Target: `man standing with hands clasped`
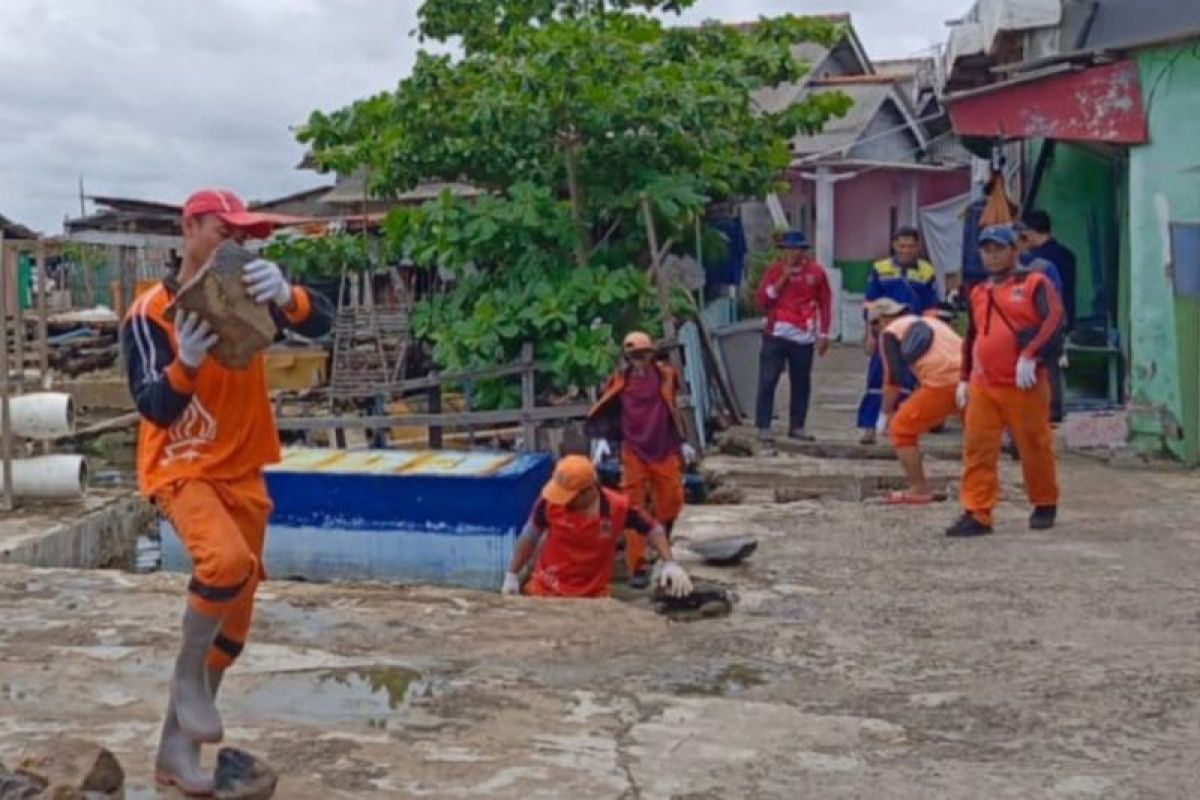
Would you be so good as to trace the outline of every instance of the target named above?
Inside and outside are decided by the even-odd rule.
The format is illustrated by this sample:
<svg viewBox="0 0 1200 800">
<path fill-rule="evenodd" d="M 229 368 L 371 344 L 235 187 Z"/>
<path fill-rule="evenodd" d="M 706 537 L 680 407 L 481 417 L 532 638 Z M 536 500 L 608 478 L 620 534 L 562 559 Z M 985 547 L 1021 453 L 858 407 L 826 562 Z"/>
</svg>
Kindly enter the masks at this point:
<svg viewBox="0 0 1200 800">
<path fill-rule="evenodd" d="M 1018 269 L 1016 237 L 1010 226 L 991 226 L 982 231 L 979 238 L 981 256 L 989 279 L 973 288 L 969 298 L 969 326 L 963 345 L 962 371 L 957 391 L 958 406 L 966 408 L 961 495 L 963 516 L 945 532 L 951 537 L 970 537 L 992 533 L 993 513 L 999 494 L 998 466 L 1003 430 L 1010 430 L 1020 454 L 1025 489 L 1034 509 L 1028 525 L 1034 529 L 1049 529 L 1055 525 L 1059 497 L 1053 436 L 1049 415 L 1051 392 L 1044 360 L 1056 350 L 1062 329 L 1063 307 L 1054 286 L 1045 274 Z"/>
<path fill-rule="evenodd" d="M 779 243 L 786 255 L 769 267 L 758 288 L 756 297 L 759 306 L 767 315 L 760 356 L 755 422 L 760 440 L 769 440 L 776 388 L 785 366 L 790 372 L 790 400 L 788 437 L 802 441 L 812 441 L 813 437 L 806 432 L 806 422 L 809 408 L 814 351 L 823 357 L 827 353 L 832 316 L 832 295 L 824 267 L 811 258 L 807 237 L 800 231 L 788 231 L 781 236 Z"/>
<path fill-rule="evenodd" d="M 129 386 L 141 417 L 137 453 L 139 488 L 169 521 L 194 562 L 179 648 L 156 763 L 158 783 L 175 786 L 188 795 L 207 796 L 214 791 L 213 773 L 200 767 L 200 744 L 221 742 L 225 731 L 214 700 L 224 673 L 243 650 L 249 632 L 256 588 L 265 575 L 262 563 L 266 524 L 272 509 L 261 468 L 280 459 L 280 445 L 267 391 L 264 357 L 258 353 L 245 369 L 229 369 L 208 356 L 219 337 L 198 315 L 180 310 L 171 322 L 168 318 L 178 289 L 199 273 L 223 242 L 268 237 L 277 218 L 250 212 L 234 193 L 221 190 L 202 190 L 189 197 L 182 211 L 183 255 L 179 272 L 137 297 L 121 326 L 121 339 Z M 246 264 L 243 275 L 247 291 L 255 301 L 269 307 L 276 324 L 313 338 L 329 331 L 333 313 L 326 299 L 303 288 L 290 286 L 277 264 L 259 259 Z"/>
</svg>

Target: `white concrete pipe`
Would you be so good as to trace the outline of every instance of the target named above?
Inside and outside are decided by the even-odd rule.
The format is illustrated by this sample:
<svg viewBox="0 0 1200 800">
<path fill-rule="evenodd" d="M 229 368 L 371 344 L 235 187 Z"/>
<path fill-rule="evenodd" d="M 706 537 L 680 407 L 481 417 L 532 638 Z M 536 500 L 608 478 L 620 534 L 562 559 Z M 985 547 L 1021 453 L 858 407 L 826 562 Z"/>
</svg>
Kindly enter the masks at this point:
<svg viewBox="0 0 1200 800">
<path fill-rule="evenodd" d="M 72 395 L 55 392 L 45 392 L 11 396 L 9 401 L 11 426 L 13 433 L 18 436 L 37 439 L 50 439 L 74 433 L 75 417 Z"/>
<path fill-rule="evenodd" d="M 16 498 L 80 499 L 86 492 L 89 475 L 86 461 L 83 456 L 72 454 L 57 454 L 21 459 L 13 459 L 12 466 L 13 494 Z"/>
</svg>

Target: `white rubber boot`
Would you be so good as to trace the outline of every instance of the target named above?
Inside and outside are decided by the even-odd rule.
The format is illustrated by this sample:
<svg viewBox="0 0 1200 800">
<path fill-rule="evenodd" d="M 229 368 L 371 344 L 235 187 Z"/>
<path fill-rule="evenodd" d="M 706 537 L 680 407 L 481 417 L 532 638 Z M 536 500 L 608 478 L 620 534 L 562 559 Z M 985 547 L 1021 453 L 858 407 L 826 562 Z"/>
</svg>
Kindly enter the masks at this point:
<svg viewBox="0 0 1200 800">
<path fill-rule="evenodd" d="M 176 662 L 171 692 L 176 718 L 182 732 L 197 743 L 219 743 L 223 737 L 223 725 L 215 705 L 213 694 L 208 684 L 207 656 L 223 621 L 221 617 L 210 617 L 201 614 L 189 606 L 183 618 L 183 642 Z"/>
</svg>

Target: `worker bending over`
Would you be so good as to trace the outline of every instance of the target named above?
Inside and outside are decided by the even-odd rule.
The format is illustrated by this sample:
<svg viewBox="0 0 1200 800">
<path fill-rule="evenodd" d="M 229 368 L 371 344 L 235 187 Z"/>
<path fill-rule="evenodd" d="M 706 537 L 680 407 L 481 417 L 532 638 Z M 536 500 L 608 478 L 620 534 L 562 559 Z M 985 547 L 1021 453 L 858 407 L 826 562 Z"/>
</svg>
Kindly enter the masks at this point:
<svg viewBox="0 0 1200 800">
<path fill-rule="evenodd" d="M 906 227 L 898 229 L 893 237 L 891 255 L 874 263 L 869 274 L 865 295 L 864 321 L 870 304 L 881 299 L 888 298 L 902 304 L 915 314 L 921 315 L 938 305 L 937 273 L 934 265 L 919 257 L 921 244 L 920 235 L 916 228 Z M 862 432 L 860 441 L 864 444 L 873 444 L 876 440 L 879 416 L 882 407 L 883 367 L 877 334 L 867 324 L 864 331 L 864 347 L 869 357 L 866 389 L 858 410 L 858 427 Z M 902 380 L 903 390 L 897 400 L 904 400 L 915 384 L 914 377 L 906 373 Z"/>
<path fill-rule="evenodd" d="M 890 494 L 885 502 L 895 505 L 925 505 L 934 500 L 924 471 L 919 441 L 922 435 L 944 424 L 949 417 L 957 414 L 956 391 L 961 369 L 962 339 L 942 320 L 932 313 L 921 316 L 911 313 L 906 306 L 888 297 L 869 305 L 868 320 L 878 338 L 884 373 L 882 410 L 878 421 L 878 433 L 887 433 L 908 480 L 909 490 Z M 905 403 L 896 411 L 905 373 L 915 376 L 917 387 Z"/>
<path fill-rule="evenodd" d="M 223 675 L 243 650 L 249 632 L 256 588 L 265 575 L 262 560 L 266 526 L 272 507 L 262 475 L 263 466 L 280 460 L 280 445 L 268 397 L 264 358 L 259 353 L 244 370 L 227 369 L 207 355 L 219 338 L 196 314 L 180 311 L 168 320 L 177 290 L 199 272 L 224 241 L 268 237 L 272 218 L 248 212 L 239 197 L 228 191 L 206 190 L 193 194 L 182 209 L 183 255 L 179 272 L 137 297 L 121 326 L 121 339 L 129 386 L 141 418 L 137 449 L 138 487 L 170 522 L 191 557 L 193 569 L 182 627 L 182 643 L 175 665 L 156 764 L 157 779 L 190 795 L 207 795 L 213 792 L 213 775 L 200 767 L 200 744 L 221 742 L 224 729 L 214 701 Z M 303 288 L 291 286 L 275 263 L 258 259 L 244 266 L 244 277 L 250 296 L 270 309 L 277 325 L 311 337 L 328 332 L 333 314 L 326 299 Z"/>
<path fill-rule="evenodd" d="M 1055 524 L 1059 497 L 1053 436 L 1049 412 L 1051 393 L 1044 360 L 1061 345 L 1063 306 L 1048 276 L 1018 268 L 1016 238 L 1010 226 L 992 226 L 983 230 L 979 238 L 982 261 L 989 278 L 973 288 L 969 298 L 969 326 L 963 346 L 958 401 L 966 410 L 961 495 L 963 516 L 945 532 L 952 537 L 968 537 L 991 533 L 999 489 L 998 465 L 1003 431 L 1008 428 L 1019 451 L 1026 492 L 1035 509 L 1028 523 L 1032 529 L 1049 529 Z"/>
<path fill-rule="evenodd" d="M 685 463 L 695 459 L 695 452 L 686 441 L 686 430 L 677 402 L 679 378 L 673 367 L 656 360 L 652 340 L 646 333 L 634 331 L 623 341 L 624 363 L 609 379 L 600 399 L 589 412 L 587 430 L 590 437 L 620 443 L 621 487 L 633 507 L 650 513 L 669 535 L 684 505 L 683 475 Z M 630 586 L 643 589 L 649 582 L 645 538 L 633 531 L 625 533 L 625 557 Z"/>
<path fill-rule="evenodd" d="M 548 597 L 608 597 L 618 540 L 624 530 L 631 529 L 639 536 L 647 538 L 660 556 L 659 587 L 670 596 L 681 597 L 692 593 L 692 583 L 685 571 L 673 560 L 670 544 L 663 527 L 634 506 L 621 494 L 601 487 L 591 461 L 586 456 L 572 455 L 560 459 L 550 480 L 545 486 L 522 535 L 518 539 L 502 588 L 503 594 L 518 594 L 521 590 L 518 576 L 536 552 L 536 563 L 531 577 L 525 586 L 525 594 Z"/>
</svg>

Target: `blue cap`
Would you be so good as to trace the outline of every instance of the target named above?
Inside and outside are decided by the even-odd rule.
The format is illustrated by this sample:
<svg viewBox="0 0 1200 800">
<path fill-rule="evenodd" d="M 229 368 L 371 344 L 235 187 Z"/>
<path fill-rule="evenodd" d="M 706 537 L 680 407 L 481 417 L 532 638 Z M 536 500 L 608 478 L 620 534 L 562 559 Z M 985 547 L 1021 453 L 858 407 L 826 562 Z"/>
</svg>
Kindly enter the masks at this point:
<svg viewBox="0 0 1200 800">
<path fill-rule="evenodd" d="M 1012 227 L 1007 225 L 995 225 L 984 228 L 979 235 L 978 241 L 980 246 L 986 243 L 990 242 L 1002 245 L 1008 247 L 1014 247 L 1016 243 L 1016 236 Z"/>
<path fill-rule="evenodd" d="M 783 249 L 808 249 L 810 246 L 806 236 L 803 232 L 796 230 L 788 230 L 781 235 L 778 240 L 778 246 Z"/>
</svg>

